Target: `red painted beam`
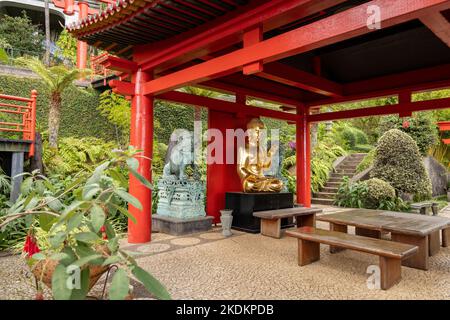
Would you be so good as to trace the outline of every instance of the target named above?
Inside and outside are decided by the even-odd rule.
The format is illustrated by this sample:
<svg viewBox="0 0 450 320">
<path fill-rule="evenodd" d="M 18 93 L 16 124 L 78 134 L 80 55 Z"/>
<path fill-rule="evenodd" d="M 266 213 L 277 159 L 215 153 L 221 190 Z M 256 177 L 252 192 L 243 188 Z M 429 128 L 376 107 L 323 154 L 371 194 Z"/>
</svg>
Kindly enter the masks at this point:
<svg viewBox="0 0 450 320">
<path fill-rule="evenodd" d="M 111 70 L 115 70 L 121 72 L 129 73 L 133 73 L 137 71 L 138 67 L 138 66 L 135 62 L 128 60 L 109 55 L 104 61 L 100 62 L 104 67 Z"/>
<path fill-rule="evenodd" d="M 387 27 L 417 18 L 426 11 L 431 9 L 435 10 L 450 6 L 450 0 L 424 0 L 420 1 L 414 0 L 395 1 L 387 0 L 374 0 L 288 32 L 258 43 L 250 47 L 244 48 L 185 69 L 156 79 L 143 85 L 144 94 L 157 94 L 180 87 L 219 77 L 242 70 L 242 66 L 259 61 L 269 62 L 308 51 L 368 33 L 373 30 L 367 28 L 367 6 L 378 6 L 382 9 L 381 21 L 382 27 Z"/>
<path fill-rule="evenodd" d="M 205 107 L 212 110 L 238 114 L 239 113 L 256 117 L 260 116 L 272 118 L 289 121 L 294 121 L 297 119 L 297 115 L 274 110 L 250 106 L 240 103 L 235 103 L 201 96 L 175 91 L 165 93 L 161 94 L 156 97 L 158 99 L 196 106 Z"/>
<path fill-rule="evenodd" d="M 245 7 L 241 7 L 238 11 L 226 15 L 192 30 L 171 38 L 160 42 L 156 51 L 153 44 L 138 46 L 136 47 L 135 56 L 137 62 L 142 65 L 143 70 L 154 69 L 157 73 L 161 71 L 225 48 L 242 41 L 242 31 L 259 24 L 263 25 L 263 32 L 266 32 L 302 18 L 316 13 L 346 1 L 344 0 L 272 0 L 262 4 L 257 4 L 256 6 L 252 3 Z"/>
<path fill-rule="evenodd" d="M 348 110 L 316 114 L 308 116 L 308 122 L 319 122 L 354 118 L 372 116 L 379 116 L 393 114 L 398 114 L 408 112 L 428 111 L 438 109 L 450 108 L 450 98 L 439 99 L 413 102 L 407 102 L 394 105 L 389 105 L 376 107 L 372 107 Z"/>
<path fill-rule="evenodd" d="M 135 94 L 135 84 L 128 82 L 121 81 L 117 80 L 109 80 L 109 85 L 112 89 L 114 93 L 120 94 L 126 96 L 131 96 Z"/>
<path fill-rule="evenodd" d="M 450 48 L 450 22 L 438 11 L 425 15 L 420 18 L 420 21 L 424 24 L 439 38 Z"/>
<path fill-rule="evenodd" d="M 343 94 L 343 86 L 319 76 L 294 68 L 282 63 L 275 62 L 264 65 L 264 71 L 257 74 L 257 76 L 270 80 L 319 94 L 332 97 L 341 97 Z"/>
<path fill-rule="evenodd" d="M 311 107 L 314 106 L 321 106 L 330 104 L 354 101 L 387 96 L 395 95 L 402 91 L 421 91 L 450 87 L 450 64 L 446 64 L 428 68 L 405 72 L 346 84 L 343 85 L 344 91 L 344 97 L 338 98 L 323 99 L 306 103 Z"/>
<path fill-rule="evenodd" d="M 447 145 L 450 144 L 450 139 L 442 139 L 443 143 Z"/>
<path fill-rule="evenodd" d="M 439 131 L 450 131 L 450 121 L 442 121 L 437 123 L 439 128 Z"/>
<path fill-rule="evenodd" d="M 262 41 L 263 39 L 263 32 L 262 27 L 263 26 L 259 25 L 255 27 L 245 32 L 244 31 L 243 40 L 243 46 L 245 47 L 249 47 L 253 45 Z M 249 75 L 257 73 L 262 71 L 263 69 L 263 65 L 262 61 L 258 61 L 253 63 L 246 65 L 243 67 L 243 71 L 244 75 Z"/>
<path fill-rule="evenodd" d="M 226 82 L 214 80 L 204 82 L 196 86 L 212 90 L 229 94 L 240 94 L 248 97 L 252 97 L 262 101 L 265 101 L 271 103 L 291 106 L 295 106 L 301 104 L 300 100 L 298 100 L 291 98 L 262 91 L 257 90 L 250 88 L 237 85 Z"/>
</svg>

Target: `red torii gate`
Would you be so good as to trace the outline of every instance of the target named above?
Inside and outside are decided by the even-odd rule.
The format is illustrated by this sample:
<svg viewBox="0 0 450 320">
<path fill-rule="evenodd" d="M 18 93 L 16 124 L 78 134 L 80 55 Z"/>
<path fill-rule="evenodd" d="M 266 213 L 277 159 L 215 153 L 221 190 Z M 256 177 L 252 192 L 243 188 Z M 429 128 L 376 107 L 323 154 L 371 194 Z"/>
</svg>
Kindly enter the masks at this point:
<svg viewBox="0 0 450 320">
<path fill-rule="evenodd" d="M 270 117 L 295 123 L 297 130 L 297 202 L 307 206 L 311 203 L 310 180 L 310 124 L 315 122 L 376 115 L 395 114 L 407 116 L 416 111 L 450 107 L 450 98 L 427 101 L 413 101 L 413 93 L 419 91 L 437 89 L 450 86 L 449 12 L 450 0 L 379 0 L 348 3 L 342 0 L 313 1 L 309 0 L 198 0 L 194 1 L 142 0 L 120 0 L 105 12 L 94 15 L 68 28 L 78 39 L 117 55 L 108 58 L 104 63 L 108 68 L 130 74 L 131 82 L 112 80 L 110 84 L 114 91 L 132 97 L 132 120 L 130 144 L 143 151 L 145 156 L 152 158 L 153 128 L 153 99 L 163 99 L 175 102 L 209 108 L 209 127 L 221 130 L 244 127 L 249 118 L 256 116 Z M 224 192 L 229 191 L 240 191 L 240 186 L 234 165 L 208 163 L 207 178 L 207 214 L 218 220 L 219 210 L 224 207 Z M 129 221 L 129 242 L 138 243 L 151 241 L 151 192 L 133 177 L 130 177 L 130 193 L 140 200 L 143 206 L 142 212 L 130 205 L 130 212 L 137 218 L 137 225 Z M 398 103 L 394 105 L 321 113 L 319 108 L 325 105 L 388 96 L 398 96 Z M 196 85 L 237 95 L 235 103 L 173 91 L 185 85 Z M 280 110 L 269 110 L 246 105 L 246 96 L 281 104 Z M 377 30 L 368 25 L 369 12 L 380 9 L 381 30 Z M 151 180 L 150 160 L 139 158 L 139 172 Z M 420 44 L 415 51 L 408 49 L 411 44 Z M 370 56 L 376 61 L 366 61 Z"/>
</svg>

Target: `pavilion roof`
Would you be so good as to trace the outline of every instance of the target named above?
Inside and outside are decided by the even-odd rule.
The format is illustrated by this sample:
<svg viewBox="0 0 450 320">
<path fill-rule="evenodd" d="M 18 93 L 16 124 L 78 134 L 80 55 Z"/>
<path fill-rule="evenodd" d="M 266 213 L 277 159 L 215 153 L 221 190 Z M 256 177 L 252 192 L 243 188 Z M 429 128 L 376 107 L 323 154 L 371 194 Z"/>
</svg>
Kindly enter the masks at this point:
<svg viewBox="0 0 450 320">
<path fill-rule="evenodd" d="M 68 26 L 68 31 L 78 38 L 100 48 L 106 48 L 115 42 L 116 47 L 108 51 L 124 56 L 130 53 L 133 45 L 152 43 L 163 40 L 192 29 L 204 23 L 212 20 L 247 4 L 249 0 L 229 0 L 219 1 L 211 0 L 189 1 L 157 0 L 119 0 L 114 4 L 110 5 L 104 10 L 83 20 Z"/>
</svg>

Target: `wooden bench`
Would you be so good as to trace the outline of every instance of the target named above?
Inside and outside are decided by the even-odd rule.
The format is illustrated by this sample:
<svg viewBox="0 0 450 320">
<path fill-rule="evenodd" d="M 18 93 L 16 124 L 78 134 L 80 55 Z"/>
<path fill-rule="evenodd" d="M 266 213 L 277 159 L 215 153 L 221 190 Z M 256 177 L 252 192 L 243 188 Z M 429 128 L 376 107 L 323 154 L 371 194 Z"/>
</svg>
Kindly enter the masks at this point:
<svg viewBox="0 0 450 320">
<path fill-rule="evenodd" d="M 281 219 L 295 217 L 296 221 L 297 227 L 306 226 L 315 226 L 315 213 L 321 213 L 322 209 L 317 208 L 298 207 L 290 208 L 262 211 L 256 211 L 252 215 L 261 219 L 261 234 L 267 236 L 275 238 L 281 238 Z"/>
<path fill-rule="evenodd" d="M 426 215 L 429 208 L 430 209 L 431 208 L 433 216 L 438 214 L 438 204 L 437 202 L 427 201 L 423 201 L 425 202 L 413 203 L 411 205 L 412 212 L 421 214 Z"/>
<path fill-rule="evenodd" d="M 319 260 L 320 258 L 320 243 L 367 253 L 379 256 L 380 278 L 381 289 L 386 290 L 393 286 L 401 280 L 401 264 L 402 260 L 413 255 L 417 252 L 418 247 L 413 245 L 366 237 L 339 232 L 320 229 L 312 227 L 303 227 L 285 232 L 289 236 L 298 238 L 298 265 L 303 266 Z"/>
</svg>

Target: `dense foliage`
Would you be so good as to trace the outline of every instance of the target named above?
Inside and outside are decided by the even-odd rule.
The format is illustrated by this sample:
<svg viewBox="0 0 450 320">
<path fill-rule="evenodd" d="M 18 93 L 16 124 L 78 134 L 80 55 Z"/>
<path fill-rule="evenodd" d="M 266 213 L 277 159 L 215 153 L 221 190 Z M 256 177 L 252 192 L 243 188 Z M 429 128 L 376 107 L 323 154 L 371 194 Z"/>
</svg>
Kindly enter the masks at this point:
<svg viewBox="0 0 450 320">
<path fill-rule="evenodd" d="M 410 135 L 418 145 L 421 155 L 426 155 L 430 149 L 438 143 L 438 133 L 435 118 L 429 113 L 420 112 L 422 113 L 417 113 L 412 117 L 401 118 L 395 115 L 383 117 L 380 122 L 379 129 L 380 135 L 382 135 L 387 131 L 391 129 L 398 129 Z"/>
<path fill-rule="evenodd" d="M 99 99 L 98 94 L 94 89 L 90 88 L 86 89 L 80 88 L 70 84 L 62 94 L 62 109 L 64 110 L 61 115 L 60 137 L 96 137 L 108 141 L 116 139 L 116 134 L 114 128 L 107 120 L 100 116 L 100 112 L 97 109 Z M 0 76 L 0 93 L 17 96 L 29 97 L 32 89 L 38 90 L 37 107 L 37 130 L 43 132 L 47 130 L 49 103 L 49 92 L 45 85 L 38 79 L 34 79 L 9 76 Z"/>
<path fill-rule="evenodd" d="M 27 262 L 40 285 L 45 282 L 44 272 L 51 273 L 51 287 L 54 298 L 58 300 L 77 299 L 85 299 L 89 291 L 90 273 L 93 267 L 103 268 L 104 272 L 113 264 L 118 267 L 113 276 L 109 289 L 109 299 L 124 299 L 129 296 L 130 276 L 131 274 L 150 292 L 156 297 L 162 299 L 170 299 L 169 293 L 153 276 L 138 266 L 136 261 L 127 253 L 119 248 L 119 239 L 108 219 L 109 213 L 118 211 L 136 223 L 134 217 L 122 206 L 123 202 L 128 203 L 139 209 L 143 209 L 140 202 L 127 192 L 128 184 L 126 172 L 130 172 L 147 187 L 153 187 L 147 180 L 137 173 L 138 161 L 133 157 L 136 153 L 133 149 L 126 152 L 118 152 L 110 159 L 97 166 L 90 175 L 77 174 L 71 184 L 62 190 L 56 188 L 50 180 L 36 172 L 27 175 L 21 186 L 21 193 L 18 200 L 10 207 L 0 221 L 1 228 L 16 220 L 30 218 L 37 223 L 41 229 L 47 233 L 48 246 L 28 253 Z M 77 266 L 81 269 L 81 288 L 71 288 L 66 285 L 69 275 L 67 268 L 72 265 Z M 27 239 L 31 240 L 34 231 L 30 230 Z M 54 262 L 54 269 L 45 270 L 46 266 L 50 266 Z"/>
<path fill-rule="evenodd" d="M 77 40 L 66 30 L 68 29 L 64 29 L 60 34 L 56 43 L 57 47 L 57 54 L 62 57 L 68 60 L 73 64 L 77 63 L 76 62 L 77 50 Z"/>
<path fill-rule="evenodd" d="M 389 183 L 399 194 L 412 194 L 416 200 L 427 199 L 431 197 L 431 183 L 423 163 L 422 158 L 417 145 L 413 139 L 408 134 L 396 129 L 391 129 L 384 134 L 378 141 L 373 169 L 371 172 L 372 177 L 381 179 Z"/>
<path fill-rule="evenodd" d="M 356 169 L 356 172 L 359 173 L 369 168 L 373 163 L 375 157 L 376 151 L 376 149 L 375 148 L 371 148 L 373 149 L 369 151 L 363 159 L 358 165 Z"/>
<path fill-rule="evenodd" d="M 21 16 L 12 17 L 7 15 L 0 16 L 0 38 L 12 48 L 17 55 L 21 56 L 25 54 L 34 54 L 41 55 L 44 51 L 43 43 L 44 35 L 38 26 L 32 24 L 31 19 L 26 14 L 24 10 Z"/>
<path fill-rule="evenodd" d="M 375 178 L 360 182 L 351 183 L 348 177 L 344 177 L 344 181 L 339 188 L 336 197 L 335 204 L 342 207 L 361 208 L 375 209 L 397 211 L 409 211 L 409 206 L 402 199 L 396 196 L 395 189 L 386 182 Z"/>
</svg>

